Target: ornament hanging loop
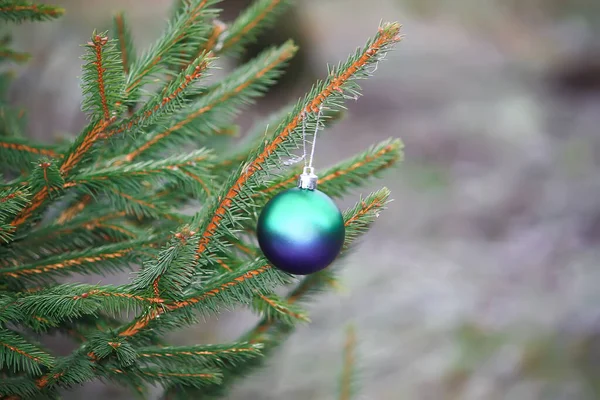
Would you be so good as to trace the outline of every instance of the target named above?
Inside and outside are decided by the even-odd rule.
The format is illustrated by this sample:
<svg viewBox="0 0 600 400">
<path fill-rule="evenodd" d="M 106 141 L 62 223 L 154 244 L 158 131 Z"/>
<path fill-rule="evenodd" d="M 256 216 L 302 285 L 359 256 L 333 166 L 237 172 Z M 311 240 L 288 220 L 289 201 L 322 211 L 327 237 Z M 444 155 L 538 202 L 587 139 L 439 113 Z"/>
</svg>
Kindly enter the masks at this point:
<svg viewBox="0 0 600 400">
<path fill-rule="evenodd" d="M 317 187 L 318 180 L 318 176 L 314 172 L 314 167 L 304 167 L 303 171 L 299 178 L 298 187 L 302 189 L 315 190 Z"/>
<path fill-rule="evenodd" d="M 317 133 L 319 128 L 319 121 L 323 110 L 323 106 L 321 103 L 316 119 L 310 155 L 310 159 L 307 159 L 306 142 L 307 144 L 306 133 L 306 118 L 307 114 L 304 110 L 302 114 L 302 123 L 303 143 L 304 153 L 302 158 L 306 162 L 298 181 L 298 187 L 302 189 L 315 190 L 317 187 L 318 177 L 314 172 L 313 161 L 316 144 Z"/>
</svg>

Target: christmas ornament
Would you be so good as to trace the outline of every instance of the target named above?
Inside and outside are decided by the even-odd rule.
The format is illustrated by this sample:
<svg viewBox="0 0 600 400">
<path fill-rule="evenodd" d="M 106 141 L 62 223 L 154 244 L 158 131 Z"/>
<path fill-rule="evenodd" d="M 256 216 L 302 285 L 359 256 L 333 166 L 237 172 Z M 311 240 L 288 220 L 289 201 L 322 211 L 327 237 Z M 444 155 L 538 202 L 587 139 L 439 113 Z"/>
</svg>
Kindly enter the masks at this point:
<svg viewBox="0 0 600 400">
<path fill-rule="evenodd" d="M 319 119 L 321 112 L 321 108 L 317 116 L 315 132 L 313 138 L 310 162 L 306 163 L 306 144 L 305 115 L 303 115 L 303 124 L 304 154 L 305 166 L 298 182 L 298 187 L 281 192 L 271 199 L 265 206 L 260 215 L 257 226 L 257 236 L 260 247 L 267 259 L 276 267 L 291 274 L 304 275 L 316 272 L 325 268 L 332 263 L 341 251 L 345 236 L 345 228 L 342 214 L 331 198 L 317 189 L 318 178 L 315 174 L 312 165 Z"/>
</svg>

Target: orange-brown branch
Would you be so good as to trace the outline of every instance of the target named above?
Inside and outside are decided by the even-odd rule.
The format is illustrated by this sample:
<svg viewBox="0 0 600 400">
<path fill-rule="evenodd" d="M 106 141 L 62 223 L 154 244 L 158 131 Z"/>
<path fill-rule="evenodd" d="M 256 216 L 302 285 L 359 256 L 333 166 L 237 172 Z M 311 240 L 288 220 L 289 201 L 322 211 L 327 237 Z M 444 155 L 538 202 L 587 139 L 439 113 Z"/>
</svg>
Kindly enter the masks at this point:
<svg viewBox="0 0 600 400">
<path fill-rule="evenodd" d="M 226 25 L 218 21 L 214 21 L 213 30 L 205 45 L 199 52 L 197 56 L 202 55 L 204 51 L 208 52 L 213 50 L 218 41 L 219 37 L 224 31 L 226 29 Z"/>
<path fill-rule="evenodd" d="M 95 289 L 90 291 L 79 296 L 74 296 L 73 299 L 77 300 L 81 298 L 88 298 L 92 296 L 112 297 L 132 299 L 153 304 L 161 304 L 165 302 L 165 300 L 155 297 L 155 298 L 129 294 L 124 292 L 107 292 L 97 289 Z"/>
<path fill-rule="evenodd" d="M 367 205 L 366 203 L 362 202 L 363 208 L 362 208 L 354 215 L 345 222 L 345 226 L 348 226 L 358 219 L 372 210 L 372 209 L 383 206 L 381 199 L 377 199 L 371 203 Z"/>
<path fill-rule="evenodd" d="M 349 329 L 347 335 L 344 347 L 344 363 L 341 380 L 340 395 L 339 400 L 350 400 L 352 394 L 351 390 L 352 384 L 352 375 L 354 367 L 355 361 L 355 354 L 354 356 L 356 341 L 355 333 L 354 329 Z"/>
<path fill-rule="evenodd" d="M 23 192 L 19 191 L 17 191 L 15 192 L 0 198 L 0 203 L 4 203 L 18 196 L 23 195 Z"/>
<path fill-rule="evenodd" d="M 211 110 L 216 106 L 226 101 L 246 88 L 278 65 L 292 57 L 294 52 L 288 51 L 282 53 L 278 58 L 263 68 L 254 76 L 235 88 L 231 91 L 226 93 L 222 96 L 211 103 L 191 113 L 187 117 L 166 130 L 158 134 L 135 150 L 126 155 L 126 160 L 130 162 L 134 159 L 157 143 L 190 123 L 201 115 Z"/>
<path fill-rule="evenodd" d="M 347 168 L 336 171 L 323 177 L 318 180 L 321 182 L 326 182 L 331 180 L 348 174 L 356 170 L 397 149 L 397 144 L 391 144 L 381 149 L 376 153 L 368 156 L 361 160 L 356 162 Z M 383 166 L 372 171 L 372 173 L 378 172 L 379 170 L 388 166 L 396 161 L 398 157 L 396 157 Z"/>
<path fill-rule="evenodd" d="M 123 15 L 122 13 L 118 13 L 115 17 L 115 21 L 118 39 L 121 50 L 121 59 L 124 73 L 127 74 L 129 73 L 129 64 L 126 42 L 125 33 L 125 29 Z"/>
<path fill-rule="evenodd" d="M 170 49 L 181 40 L 183 39 L 184 35 L 182 34 L 175 38 L 169 43 L 165 46 L 165 50 L 160 54 L 155 57 L 151 62 L 136 78 L 131 84 L 127 86 L 126 91 L 127 93 L 135 89 L 139 85 L 143 78 L 151 71 L 153 67 L 161 61 L 162 55 Z M 203 0 L 188 14 L 182 32 L 185 32 L 190 25 L 193 24 L 200 14 L 202 9 L 206 6 L 207 0 Z"/>
<path fill-rule="evenodd" d="M 125 256 L 135 249 L 131 248 L 100 255 L 94 256 L 86 256 L 51 264 L 37 266 L 25 269 L 20 269 L 12 271 L 0 271 L 0 276 L 7 276 L 13 278 L 20 278 L 21 276 L 34 275 L 70 268 L 68 267 L 78 266 L 84 263 L 92 263 L 112 259 L 120 258 Z"/>
<path fill-rule="evenodd" d="M 195 67 L 193 74 L 186 76 L 182 84 L 175 89 L 172 93 L 164 96 L 161 102 L 145 112 L 141 117 L 132 119 L 118 127 L 109 131 L 106 135 L 106 137 L 110 137 L 116 134 L 122 133 L 123 131 L 131 129 L 139 123 L 143 119 L 147 119 L 160 109 L 164 107 L 171 102 L 183 91 L 188 87 L 191 82 L 201 77 L 203 72 L 209 64 L 205 61 Z"/>
<path fill-rule="evenodd" d="M 260 13 L 252 20 L 246 25 L 235 35 L 228 38 L 224 43 L 223 48 L 227 48 L 232 46 L 240 40 L 244 36 L 258 25 L 261 21 L 265 19 L 268 15 L 282 0 L 272 0 L 269 6 L 265 7 L 261 13 Z"/>
<path fill-rule="evenodd" d="M 9 143 L 0 141 L 0 147 L 14 150 L 28 152 L 34 154 L 43 155 L 51 157 L 57 157 L 60 155 L 54 151 L 50 149 L 37 148 L 29 146 L 23 144 L 13 143 Z"/>
<path fill-rule="evenodd" d="M 69 221 L 82 211 L 86 206 L 90 204 L 93 199 L 91 195 L 87 195 L 82 196 L 81 200 L 69 207 L 60 214 L 57 220 L 57 224 L 63 224 Z"/>
<path fill-rule="evenodd" d="M 17 62 L 25 62 L 25 61 L 29 60 L 30 56 L 28 53 L 21 53 L 6 49 L 0 49 L 0 58 L 5 58 L 13 60 Z"/>
<path fill-rule="evenodd" d="M 40 8 L 38 5 L 35 4 L 31 5 L 11 5 L 3 7 L 0 7 L 0 12 L 21 12 L 25 11 L 25 12 L 29 11 L 47 15 L 54 17 L 56 17 L 64 14 L 64 9 L 57 7 L 46 7 Z"/>
<path fill-rule="evenodd" d="M 167 357 L 165 358 L 180 356 L 214 355 L 223 354 L 239 353 L 250 352 L 256 352 L 256 349 L 252 347 L 246 348 L 238 348 L 215 350 L 181 351 L 170 353 L 143 352 L 139 352 L 137 356 L 144 357 Z"/>
<path fill-rule="evenodd" d="M 88 42 L 88 46 L 93 47 L 95 54 L 97 60 L 93 63 L 96 67 L 97 73 L 97 82 L 101 100 L 102 111 L 104 120 L 108 120 L 110 117 L 109 109 L 106 97 L 106 91 L 104 79 L 104 74 L 106 70 L 103 65 L 102 54 L 103 56 L 103 48 L 108 42 L 108 37 L 97 35 L 95 35 L 92 40 L 93 41 Z"/>
<path fill-rule="evenodd" d="M 0 345 L 9 349 L 9 350 L 19 354 L 37 363 L 42 363 L 42 360 L 39 358 L 31 355 L 24 351 L 13 346 L 9 345 L 5 343 L 0 343 Z"/>
<path fill-rule="evenodd" d="M 381 34 L 364 52 L 360 58 L 353 63 L 336 77 L 332 79 L 326 87 L 314 97 L 304 109 L 289 122 L 273 140 L 265 146 L 263 150 L 248 166 L 242 173 L 221 201 L 208 225 L 199 241 L 197 252 L 197 256 L 203 253 L 212 237 L 218 228 L 222 219 L 226 216 L 226 211 L 231 205 L 244 185 L 252 175 L 261 169 L 266 160 L 286 139 L 300 123 L 302 114 L 310 112 L 317 112 L 321 104 L 334 92 L 340 92 L 342 85 L 348 81 L 356 72 L 367 64 L 372 57 L 376 55 L 383 46 L 399 39 L 396 31 L 393 36 L 386 34 Z"/>
<path fill-rule="evenodd" d="M 277 311 L 288 315 L 295 319 L 304 320 L 307 318 L 303 315 L 298 313 L 293 312 L 290 310 L 286 308 L 281 306 L 266 296 L 261 294 L 257 295 L 271 307 Z"/>
<path fill-rule="evenodd" d="M 209 298 L 216 296 L 227 289 L 238 285 L 250 279 L 252 279 L 271 269 L 271 265 L 265 265 L 260 267 L 221 285 L 220 287 L 213 289 L 197 297 L 188 298 L 188 299 L 164 305 L 164 307 L 157 308 L 150 311 L 130 325 L 130 326 L 118 335 L 127 337 L 135 335 L 152 321 L 162 314 L 171 311 L 187 307 L 198 303 Z"/>
</svg>

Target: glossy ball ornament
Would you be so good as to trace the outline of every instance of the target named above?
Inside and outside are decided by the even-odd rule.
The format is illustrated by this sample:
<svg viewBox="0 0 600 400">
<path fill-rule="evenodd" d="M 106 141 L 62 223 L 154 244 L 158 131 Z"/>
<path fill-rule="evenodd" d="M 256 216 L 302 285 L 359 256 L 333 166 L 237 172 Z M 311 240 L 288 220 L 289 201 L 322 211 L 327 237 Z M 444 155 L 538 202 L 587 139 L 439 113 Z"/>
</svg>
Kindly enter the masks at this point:
<svg viewBox="0 0 600 400">
<path fill-rule="evenodd" d="M 332 199 L 321 191 L 301 188 L 294 188 L 279 193 L 269 201 L 260 214 L 257 227 L 257 236 L 260 247 L 267 259 L 276 267 L 286 272 L 297 275 L 305 275 L 322 270 L 332 263 L 341 251 L 345 236 L 345 228 L 342 214 Z"/>
</svg>

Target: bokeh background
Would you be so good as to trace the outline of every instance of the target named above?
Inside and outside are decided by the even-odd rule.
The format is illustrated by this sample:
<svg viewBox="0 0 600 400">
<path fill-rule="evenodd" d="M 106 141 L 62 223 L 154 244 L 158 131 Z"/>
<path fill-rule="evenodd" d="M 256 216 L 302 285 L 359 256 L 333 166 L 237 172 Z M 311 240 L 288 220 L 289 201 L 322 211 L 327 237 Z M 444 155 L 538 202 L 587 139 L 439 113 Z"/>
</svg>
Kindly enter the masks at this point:
<svg viewBox="0 0 600 400">
<path fill-rule="evenodd" d="M 600 2 L 596 0 L 302 0 L 260 43 L 281 42 L 291 33 L 303 47 L 287 82 L 241 117 L 243 127 L 306 91 L 314 78 L 325 75 L 327 63 L 338 63 L 376 31 L 380 20 L 399 20 L 406 38 L 379 68 L 375 77 L 363 83 L 364 97 L 350 105 L 347 117 L 323 134 L 316 156 L 320 167 L 336 162 L 388 137 L 400 137 L 406 144 L 406 161 L 361 193 L 388 185 L 395 200 L 344 265 L 341 291 L 319 297 L 311 306 L 312 325 L 299 328 L 266 368 L 237 386 L 230 399 L 333 399 L 341 367 L 345 325 L 354 323 L 359 339 L 360 399 L 388 400 L 409 399 L 600 399 L 600 137 Z M 13 101 L 29 108 L 29 134 L 46 142 L 78 132 L 86 120 L 79 110 L 80 44 L 85 43 L 94 28 L 107 28 L 113 11 L 124 10 L 130 15 L 138 48 L 143 48 L 158 36 L 172 4 L 167 0 L 56 0 L 68 10 L 60 22 L 19 26 L 16 37 L 17 46 L 34 54 L 33 60 L 21 69 L 12 94 Z M 225 314 L 199 328 L 184 331 L 173 338 L 181 344 L 233 340 L 253 319 L 244 312 Z M 73 399 L 129 399 L 126 392 L 95 382 L 69 395 Z M 224 0 L 224 19 L 233 19 L 245 0 Z M 354 202 L 358 191 L 341 205 Z"/>
</svg>

